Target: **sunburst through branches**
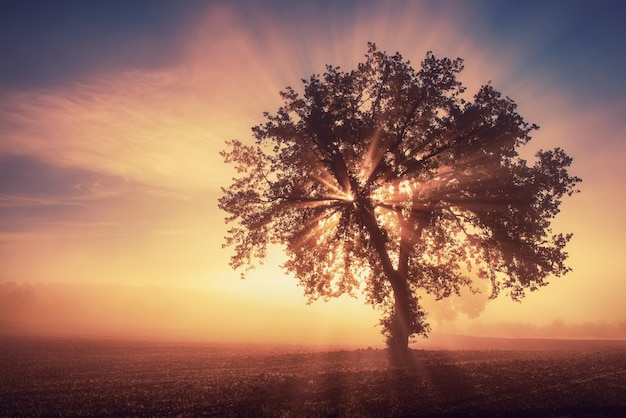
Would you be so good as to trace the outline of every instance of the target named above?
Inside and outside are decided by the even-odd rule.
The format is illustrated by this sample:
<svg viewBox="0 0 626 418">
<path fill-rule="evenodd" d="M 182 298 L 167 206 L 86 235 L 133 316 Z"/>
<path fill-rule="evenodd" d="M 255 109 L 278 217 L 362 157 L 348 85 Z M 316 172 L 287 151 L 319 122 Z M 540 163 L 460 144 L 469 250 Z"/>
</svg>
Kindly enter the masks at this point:
<svg viewBox="0 0 626 418">
<path fill-rule="evenodd" d="M 230 214 L 226 221 L 236 222 L 226 238 L 226 245 L 236 249 L 230 264 L 235 268 L 254 265 L 254 259 L 264 258 L 268 244 L 284 245 L 288 259 L 282 267 L 298 279 L 310 300 L 352 294 L 362 287 L 369 303 L 382 308 L 386 315 L 381 322 L 390 345 L 406 349 L 410 335 L 425 334 L 429 329 L 419 302 L 419 292 L 430 292 L 440 299 L 457 293 L 477 279 L 490 279 L 493 298 L 504 288 L 515 299 L 546 284 L 549 276 L 567 273 L 565 246 L 571 235 L 554 234 L 549 227 L 564 196 L 573 194 L 579 180 L 566 172 L 572 160 L 560 149 L 537 152 L 537 162 L 531 166 L 517 154 L 517 148 L 531 140 L 530 133 L 537 128 L 516 113 L 516 104 L 487 84 L 469 101 L 462 97 L 465 89 L 455 76 L 463 70 L 462 60 L 439 59 L 429 52 L 417 71 L 397 53 L 390 56 L 370 44 L 366 60 L 350 73 L 328 65 L 325 73 L 305 80 L 302 96 L 290 87 L 281 93 L 285 103 L 275 114 L 266 113 L 267 122 L 252 129 L 257 142 L 254 146 L 231 140 L 230 150 L 222 153 L 226 162 L 234 164 L 239 174 L 219 201 L 219 207 Z"/>
</svg>

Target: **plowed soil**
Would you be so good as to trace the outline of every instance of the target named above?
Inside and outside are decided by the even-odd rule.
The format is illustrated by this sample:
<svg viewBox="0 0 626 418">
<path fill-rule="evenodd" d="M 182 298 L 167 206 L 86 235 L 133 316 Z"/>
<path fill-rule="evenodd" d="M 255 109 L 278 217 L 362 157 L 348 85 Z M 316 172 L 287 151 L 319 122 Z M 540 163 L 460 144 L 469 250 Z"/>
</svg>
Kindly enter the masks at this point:
<svg viewBox="0 0 626 418">
<path fill-rule="evenodd" d="M 11 337 L 0 339 L 0 416 L 206 416 L 331 417 L 471 416 L 486 417 L 626 417 L 626 342 L 583 342 L 567 344 L 562 348 L 522 350 L 473 350 L 467 351 L 413 350 L 410 363 L 403 367 L 392 366 L 385 350 L 368 350 L 322 352 L 278 350 L 255 347 L 181 343 L 167 343 Z"/>
</svg>

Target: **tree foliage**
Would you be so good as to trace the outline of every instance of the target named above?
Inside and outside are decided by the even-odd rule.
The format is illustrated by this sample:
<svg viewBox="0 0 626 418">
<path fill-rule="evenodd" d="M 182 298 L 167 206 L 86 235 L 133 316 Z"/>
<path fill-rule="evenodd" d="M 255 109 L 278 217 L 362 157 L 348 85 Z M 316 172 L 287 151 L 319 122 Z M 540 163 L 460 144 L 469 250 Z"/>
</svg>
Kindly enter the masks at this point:
<svg viewBox="0 0 626 418">
<path fill-rule="evenodd" d="M 281 94 L 284 103 L 275 114 L 265 113 L 266 122 L 252 129 L 256 141 L 253 146 L 234 139 L 222 156 L 240 173 L 219 199 L 219 207 L 228 213 L 226 221 L 232 224 L 224 245 L 233 248 L 232 268 L 250 268 L 264 256 L 270 243 L 284 246 L 288 259 L 282 267 L 298 279 L 309 299 L 330 298 L 363 290 L 368 302 L 386 312 L 381 322 L 390 343 L 397 339 L 404 346 L 409 335 L 428 333 L 426 315 L 419 303 L 419 292 L 427 292 L 444 299 L 479 279 L 490 280 L 492 298 L 505 289 L 514 300 L 522 298 L 526 290 L 534 290 L 548 283 L 546 278 L 567 273 L 565 245 L 572 235 L 555 233 L 549 228 L 564 196 L 573 194 L 580 179 L 567 173 L 572 160 L 561 148 L 538 152 L 532 164 L 520 157 L 517 150 L 528 142 L 537 126 L 526 122 L 516 111 L 516 104 L 487 83 L 469 100 L 465 98 L 465 89 L 457 77 L 464 67 L 461 59 L 438 58 L 429 51 L 417 71 L 399 53 L 389 55 L 370 44 L 364 61 L 351 71 L 342 71 L 339 67 L 327 66 L 324 74 L 304 79 L 302 94 L 288 86 Z"/>
</svg>

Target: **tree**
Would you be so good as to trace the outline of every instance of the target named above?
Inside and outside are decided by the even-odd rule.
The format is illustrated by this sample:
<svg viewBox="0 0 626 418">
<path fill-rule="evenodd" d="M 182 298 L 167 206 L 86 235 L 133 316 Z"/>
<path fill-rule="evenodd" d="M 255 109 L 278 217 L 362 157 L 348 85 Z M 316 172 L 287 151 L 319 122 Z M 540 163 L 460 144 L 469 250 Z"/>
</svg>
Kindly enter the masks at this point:
<svg viewBox="0 0 626 418">
<path fill-rule="evenodd" d="M 516 111 L 516 104 L 488 84 L 481 87 L 471 101 L 464 98 L 465 89 L 456 76 L 464 69 L 462 59 L 437 58 L 429 51 L 417 71 L 398 53 L 389 56 L 370 42 L 365 61 L 347 73 L 337 67 L 327 66 L 325 73 L 303 81 L 303 95 L 288 87 L 280 93 L 285 103 L 275 114 L 263 113 L 268 121 L 252 129 L 256 142 L 250 146 L 238 140 L 228 141 L 229 150 L 221 153 L 226 162 L 234 165 L 240 176 L 224 191 L 218 206 L 228 213 L 226 223 L 234 223 L 225 239 L 225 247 L 233 247 L 232 268 L 250 268 L 265 256 L 268 244 L 284 245 L 288 259 L 282 267 L 297 278 L 310 302 L 319 297 L 326 299 L 363 290 L 368 302 L 385 312 L 381 322 L 388 345 L 399 353 L 406 352 L 411 335 L 426 335 L 429 329 L 418 293 L 428 292 L 441 299 L 460 292 L 462 286 L 475 290 L 473 280 L 490 279 L 492 298 L 504 289 L 516 300 L 546 284 L 548 277 L 567 273 L 565 246 L 572 234 L 554 234 L 550 227 L 564 196 L 573 194 L 580 179 L 567 173 L 572 160 L 561 148 L 538 152 L 532 165 L 518 155 L 518 149 L 527 143 L 536 125 L 527 123 Z"/>
</svg>

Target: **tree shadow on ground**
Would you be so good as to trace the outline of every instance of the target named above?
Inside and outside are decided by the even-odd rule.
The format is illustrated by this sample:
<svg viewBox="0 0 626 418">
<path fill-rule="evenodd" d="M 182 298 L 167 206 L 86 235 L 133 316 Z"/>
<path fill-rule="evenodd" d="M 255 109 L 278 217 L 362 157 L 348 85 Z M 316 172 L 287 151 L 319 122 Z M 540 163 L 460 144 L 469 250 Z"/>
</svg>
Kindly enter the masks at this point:
<svg viewBox="0 0 626 418">
<path fill-rule="evenodd" d="M 438 414 L 465 408 L 474 399 L 478 396 L 475 384 L 463 368 L 456 364 L 453 358 L 445 352 L 432 352 L 409 350 L 408 355 L 402 359 L 394 358 L 389 359 L 393 378 L 393 390 L 395 394 L 396 403 L 395 408 L 400 415 L 409 415 Z"/>
<path fill-rule="evenodd" d="M 476 398 L 476 391 L 472 381 L 453 360 L 444 354 L 428 352 L 411 351 L 401 364 L 388 358 L 384 362 L 368 363 L 368 354 L 346 353 L 346 359 L 351 358 L 350 362 L 341 362 L 323 361 L 327 368 L 312 377 L 298 393 L 294 403 L 302 405 L 300 411 L 307 416 L 374 416 L 378 417 L 436 415 L 465 408 L 465 404 Z"/>
</svg>

